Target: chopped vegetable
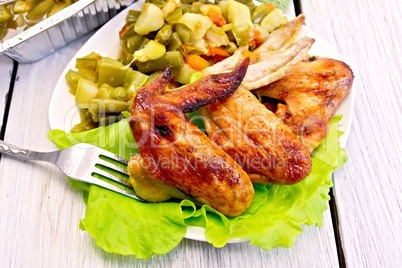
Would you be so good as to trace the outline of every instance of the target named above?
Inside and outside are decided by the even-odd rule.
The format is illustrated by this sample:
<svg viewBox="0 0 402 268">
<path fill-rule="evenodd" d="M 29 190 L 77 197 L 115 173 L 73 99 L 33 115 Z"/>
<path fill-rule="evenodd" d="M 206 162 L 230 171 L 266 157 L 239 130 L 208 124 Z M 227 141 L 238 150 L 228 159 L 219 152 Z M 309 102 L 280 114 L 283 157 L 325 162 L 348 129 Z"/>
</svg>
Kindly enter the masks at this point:
<svg viewBox="0 0 402 268">
<path fill-rule="evenodd" d="M 212 56 L 216 56 L 216 55 L 224 57 L 229 57 L 230 55 L 226 50 L 222 48 L 209 47 L 207 48 L 208 50 L 208 54 L 206 55 Z"/>
<path fill-rule="evenodd" d="M 143 62 L 136 62 L 136 65 L 139 71 L 143 73 L 150 73 L 163 70 L 166 69 L 167 63 L 173 69 L 178 69 L 184 66 L 184 60 L 182 54 L 178 51 L 168 51 L 160 58 L 156 60 L 153 60 L 142 63 Z"/>
<path fill-rule="evenodd" d="M 205 38 L 206 42 L 207 40 L 208 46 L 215 47 L 219 47 L 228 45 L 230 42 L 230 41 L 224 30 L 222 28 L 215 25 L 212 25 L 210 29 L 206 32 Z"/>
<path fill-rule="evenodd" d="M 143 86 L 146 82 L 148 78 L 148 76 L 140 72 L 132 70 L 133 69 L 128 69 L 126 73 L 124 85 L 123 87 L 126 89 L 128 95 L 132 97 L 135 97 L 138 89 Z"/>
<path fill-rule="evenodd" d="M 122 86 L 124 85 L 124 81 L 125 75 L 126 70 L 123 68 L 123 64 L 120 62 L 107 57 L 103 57 L 101 61 L 99 67 L 99 83 L 102 84 L 107 84 L 113 87 Z"/>
<path fill-rule="evenodd" d="M 172 27 L 168 24 L 167 24 L 161 28 L 157 33 L 155 37 L 155 41 L 156 41 L 161 44 L 166 45 L 169 43 L 172 36 L 173 30 L 172 32 Z"/>
<path fill-rule="evenodd" d="M 153 4 L 151 4 L 147 3 L 143 5 L 141 13 L 134 25 L 134 28 L 135 32 L 141 35 L 145 35 L 153 31 L 159 30 L 164 24 L 164 15 L 160 8 Z"/>
<path fill-rule="evenodd" d="M 257 7 L 251 14 L 251 18 L 254 23 L 260 23 L 265 16 L 275 9 L 275 6 L 271 4 L 263 4 L 263 3 Z"/>
<path fill-rule="evenodd" d="M 143 49 L 138 50 L 134 52 L 134 59 L 140 62 L 144 62 L 152 60 L 155 60 L 160 58 L 165 54 L 166 50 L 165 46 L 157 42 L 158 41 L 151 40 L 145 45 Z"/>
<path fill-rule="evenodd" d="M 192 74 L 196 73 L 198 71 L 194 69 L 190 66 L 191 65 L 185 63 L 181 69 L 176 70 L 172 70 L 172 73 L 176 81 L 183 84 L 188 84 L 190 81 Z"/>
<path fill-rule="evenodd" d="M 84 78 L 86 77 L 82 74 L 72 70 L 69 70 L 65 76 L 66 80 L 68 81 L 70 89 L 70 92 L 75 95 L 76 94 L 78 82 L 79 78 Z"/>
<path fill-rule="evenodd" d="M 265 28 L 268 32 L 271 32 L 278 28 L 286 23 L 287 23 L 287 19 L 282 10 L 280 9 L 275 9 L 266 16 L 264 18 L 261 22 L 261 26 Z"/>
<path fill-rule="evenodd" d="M 5 5 L 0 5 L 0 23 L 4 23 L 8 21 L 11 17 L 12 19 L 12 15 L 9 9 L 6 8 Z"/>
<path fill-rule="evenodd" d="M 30 20 L 36 20 L 41 18 L 51 10 L 56 3 L 52 0 L 46 0 L 41 2 L 37 5 L 31 10 L 27 12 L 26 18 Z"/>
<path fill-rule="evenodd" d="M 186 64 L 190 65 L 194 70 L 201 71 L 208 67 L 209 67 L 209 63 L 205 59 L 198 55 L 192 54 L 188 54 L 190 55 L 186 55 L 184 59 Z"/>
<path fill-rule="evenodd" d="M 222 14 L 222 10 L 220 6 L 218 5 L 206 4 L 202 4 L 200 7 L 201 14 L 210 18 L 214 24 L 220 27 L 224 26 L 226 23 L 226 21 Z"/>
<path fill-rule="evenodd" d="M 93 82 L 87 79 L 83 78 L 79 78 L 78 81 L 77 90 L 75 96 L 75 102 L 82 108 L 89 108 L 89 102 L 96 96 L 98 92 L 98 88 L 96 84 Z"/>
<path fill-rule="evenodd" d="M 202 39 L 207 31 L 212 25 L 213 23 L 210 18 L 204 16 L 200 14 L 186 13 L 179 19 L 179 23 L 185 25 L 192 31 L 194 35 L 194 39 L 197 40 Z"/>
<path fill-rule="evenodd" d="M 251 20 L 251 16 L 249 8 L 245 5 L 240 3 L 233 0 L 229 0 L 228 3 L 228 16 L 229 22 L 233 23 L 233 33 L 236 39 L 238 45 L 247 45 L 252 39 L 253 24 Z"/>
</svg>

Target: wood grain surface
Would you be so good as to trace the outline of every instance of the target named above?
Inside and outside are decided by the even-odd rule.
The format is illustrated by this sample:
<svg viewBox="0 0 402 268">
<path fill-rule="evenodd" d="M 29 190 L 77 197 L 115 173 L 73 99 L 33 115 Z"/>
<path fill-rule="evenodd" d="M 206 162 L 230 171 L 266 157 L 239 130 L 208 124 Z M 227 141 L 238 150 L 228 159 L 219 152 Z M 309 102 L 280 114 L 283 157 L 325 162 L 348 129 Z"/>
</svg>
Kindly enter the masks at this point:
<svg viewBox="0 0 402 268">
<path fill-rule="evenodd" d="M 346 166 L 334 174 L 334 192 L 339 222 L 340 237 L 347 267 L 398 267 L 402 261 L 402 235 L 400 226 L 402 221 L 401 176 L 402 172 L 401 115 L 401 29 L 401 0 L 324 1 L 302 0 L 302 8 L 307 17 L 306 24 L 339 50 L 341 54 L 354 63 L 357 80 L 353 88 L 356 92 L 355 116 L 346 150 L 349 156 Z M 84 217 L 85 209 L 81 192 L 73 191 L 58 169 L 48 164 L 19 161 L 3 155 L 0 159 L 0 267 L 251 267 L 339 267 L 339 262 L 334 233 L 334 225 L 329 210 L 325 211 L 324 226 L 319 228 L 303 226 L 304 231 L 290 249 L 277 248 L 268 252 L 246 243 L 229 244 L 219 250 L 205 242 L 184 239 L 173 251 L 161 256 L 156 255 L 147 260 L 139 260 L 132 256 L 121 256 L 107 253 L 95 245 L 94 238 L 79 229 L 79 220 Z M 48 118 L 48 106 L 52 92 L 63 69 L 78 50 L 90 38 L 90 34 L 42 60 L 32 64 L 19 64 L 5 130 L 5 141 L 34 150 L 45 151 L 56 150 L 55 146 L 45 137 L 49 129 Z M 0 55 L 0 121 L 4 117 L 5 97 L 9 89 L 13 62 Z M 292 5 L 287 13 L 292 15 Z"/>
<path fill-rule="evenodd" d="M 354 62 L 356 79 L 353 90 L 356 90 L 355 115 L 346 149 L 349 159 L 345 167 L 335 173 L 334 190 L 338 211 L 341 240 L 346 262 L 349 267 L 400 267 L 402 260 L 402 200 L 401 196 L 402 186 L 402 132 L 401 121 L 402 93 L 401 89 L 402 81 L 401 55 L 402 41 L 402 1 L 363 0 L 359 1 L 325 1 L 303 0 L 303 11 L 306 15 L 306 25 L 312 29 L 337 48 L 342 55 Z"/>
<path fill-rule="evenodd" d="M 0 130 L 2 129 L 3 121 L 4 114 L 6 106 L 6 101 L 7 93 L 9 92 L 11 76 L 12 76 L 13 65 L 13 61 L 7 57 L 3 55 L 0 55 Z"/>
</svg>

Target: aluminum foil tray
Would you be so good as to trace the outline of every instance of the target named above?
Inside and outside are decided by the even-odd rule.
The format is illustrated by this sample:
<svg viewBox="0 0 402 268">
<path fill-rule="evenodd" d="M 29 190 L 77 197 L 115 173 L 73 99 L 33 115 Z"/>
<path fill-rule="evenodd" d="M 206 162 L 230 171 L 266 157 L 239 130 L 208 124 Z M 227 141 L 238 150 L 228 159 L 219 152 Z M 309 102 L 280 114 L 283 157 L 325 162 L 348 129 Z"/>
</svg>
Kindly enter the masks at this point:
<svg viewBox="0 0 402 268">
<path fill-rule="evenodd" d="M 83 35 L 105 23 L 123 9 L 137 1 L 135 0 L 80 0 L 75 3 L 17 35 L 6 40 L 0 43 L 0 54 L 4 54 L 9 57 L 21 63 L 31 63 L 39 60 L 45 57 Z"/>
</svg>

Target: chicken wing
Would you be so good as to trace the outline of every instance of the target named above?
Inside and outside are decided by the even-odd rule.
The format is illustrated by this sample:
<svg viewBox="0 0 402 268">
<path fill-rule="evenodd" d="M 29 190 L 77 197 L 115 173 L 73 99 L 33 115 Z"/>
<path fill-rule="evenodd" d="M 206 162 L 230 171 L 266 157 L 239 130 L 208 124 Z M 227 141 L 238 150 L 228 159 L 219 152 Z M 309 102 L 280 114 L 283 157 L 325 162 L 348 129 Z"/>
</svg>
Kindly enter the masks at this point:
<svg viewBox="0 0 402 268">
<path fill-rule="evenodd" d="M 132 132 L 137 144 L 148 175 L 152 179 L 177 188 L 205 204 L 228 216 L 236 216 L 242 214 L 250 205 L 254 197 L 254 191 L 253 186 L 246 172 L 224 151 L 214 143 L 185 116 L 185 112 L 190 112 L 217 99 L 221 99 L 231 94 L 241 82 L 246 72 L 249 61 L 247 58 L 233 71 L 229 73 L 208 76 L 172 92 L 163 93 L 164 89 L 168 83 L 170 73 L 169 69 L 165 70 L 155 81 L 146 87 L 139 90 L 135 99 L 131 116 L 129 120 Z"/>
<path fill-rule="evenodd" d="M 255 93 L 282 101 L 286 104 L 278 103 L 275 115 L 283 121 L 293 132 L 305 146 L 308 151 L 310 152 L 319 145 L 320 141 L 326 137 L 330 120 L 347 94 L 350 92 L 353 81 L 353 73 L 349 66 L 343 62 L 333 59 L 317 57 L 311 57 L 299 63 L 293 68 L 289 74 L 280 80 L 256 90 Z"/>
<path fill-rule="evenodd" d="M 293 42 L 303 23 L 305 17 L 301 15 L 275 31 L 270 35 L 266 42 L 253 52 L 251 54 L 252 60 L 245 77 L 241 85 L 232 96 L 224 100 L 217 101 L 200 109 L 209 137 L 227 152 L 238 162 L 249 175 L 251 180 L 258 183 L 285 184 L 294 184 L 305 178 L 311 172 L 311 160 L 309 154 L 297 138 L 287 126 L 262 104 L 249 91 L 266 85 L 282 78 L 290 71 L 293 66 L 303 59 L 314 42 L 312 38 L 304 37 L 298 41 Z M 233 56 L 219 63 L 204 70 L 203 75 L 220 72 L 232 69 L 235 63 L 251 53 L 241 48 Z"/>
<path fill-rule="evenodd" d="M 311 171 L 311 159 L 308 153 L 297 138 L 288 127 L 260 102 L 256 98 L 251 92 L 240 86 L 230 97 L 225 99 L 216 101 L 200 109 L 201 114 L 209 136 L 215 143 L 226 151 L 249 175 L 252 181 L 258 183 L 283 184 L 293 184 L 298 182 L 305 178 Z"/>
</svg>

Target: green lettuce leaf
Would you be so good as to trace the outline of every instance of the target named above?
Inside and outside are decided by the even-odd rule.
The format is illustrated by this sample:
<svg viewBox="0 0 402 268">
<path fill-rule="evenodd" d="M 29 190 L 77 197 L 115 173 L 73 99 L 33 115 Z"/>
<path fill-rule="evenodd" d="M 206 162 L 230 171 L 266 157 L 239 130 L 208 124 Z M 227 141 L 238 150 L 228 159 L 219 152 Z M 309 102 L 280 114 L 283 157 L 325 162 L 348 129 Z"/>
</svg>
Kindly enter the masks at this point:
<svg viewBox="0 0 402 268">
<path fill-rule="evenodd" d="M 328 135 L 312 155 L 313 166 L 310 175 L 303 181 L 295 185 L 272 185 L 254 184 L 255 192 L 255 198 L 249 209 L 240 216 L 231 218 L 224 216 L 207 205 L 197 208 L 191 201 L 185 200 L 181 202 L 168 202 L 153 204 L 145 204 L 102 188 L 69 180 L 73 188 L 84 192 L 84 200 L 87 206 L 85 218 L 81 220 L 80 228 L 88 231 L 96 240 L 96 244 L 106 251 L 123 255 L 134 255 L 138 258 L 148 258 L 155 254 L 164 254 L 173 249 L 183 238 L 189 225 L 194 226 L 205 227 L 205 240 L 217 247 L 222 247 L 231 239 L 250 239 L 250 244 L 255 245 L 267 250 L 277 247 L 291 247 L 296 240 L 296 236 L 302 232 L 301 224 L 323 226 L 323 212 L 327 209 L 328 193 L 332 184 L 331 175 L 332 171 L 343 166 L 347 159 L 346 153 L 339 145 L 338 140 L 341 134 L 338 130 L 338 124 L 341 116 L 337 116 L 332 119 Z M 125 119 L 112 125 L 76 134 L 66 133 L 59 130 L 51 130 L 47 137 L 61 149 L 83 142 L 98 146 L 127 159 L 133 154 L 138 152 L 128 124 L 129 120 Z M 189 116 L 199 116 L 195 113 Z"/>
<path fill-rule="evenodd" d="M 289 1 L 291 0 L 256 0 L 263 3 L 267 3 L 274 4 L 276 8 L 282 9 L 285 13 L 287 8 L 289 4 Z"/>
</svg>

